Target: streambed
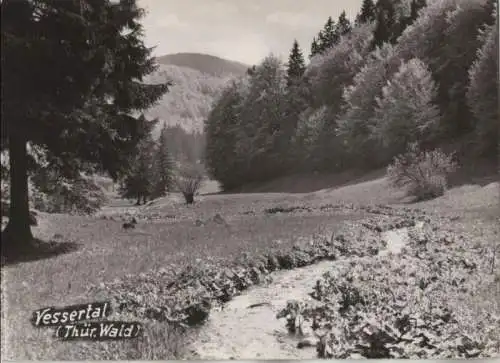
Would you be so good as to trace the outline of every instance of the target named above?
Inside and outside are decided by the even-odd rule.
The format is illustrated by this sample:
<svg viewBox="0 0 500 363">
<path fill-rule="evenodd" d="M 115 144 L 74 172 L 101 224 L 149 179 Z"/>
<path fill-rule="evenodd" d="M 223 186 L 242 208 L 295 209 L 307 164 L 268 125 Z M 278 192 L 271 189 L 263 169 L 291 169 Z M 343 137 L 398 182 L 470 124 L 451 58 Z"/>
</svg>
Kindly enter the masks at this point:
<svg viewBox="0 0 500 363">
<path fill-rule="evenodd" d="M 193 354 L 198 358 L 206 360 L 245 359 L 316 359 L 316 351 L 314 347 L 300 349 L 296 348 L 300 338 L 291 335 L 287 332 L 284 321 L 276 319 L 276 314 L 285 307 L 288 300 L 311 301 L 310 293 L 316 281 L 334 265 L 336 261 L 323 261 L 312 265 L 291 270 L 283 270 L 272 273 L 272 282 L 250 288 L 240 295 L 235 297 L 219 311 L 213 311 L 208 321 L 200 330 L 193 345 Z M 382 233 L 382 238 L 387 242 L 387 248 L 379 253 L 382 255 L 389 253 L 399 253 L 409 239 L 407 227 Z"/>
</svg>

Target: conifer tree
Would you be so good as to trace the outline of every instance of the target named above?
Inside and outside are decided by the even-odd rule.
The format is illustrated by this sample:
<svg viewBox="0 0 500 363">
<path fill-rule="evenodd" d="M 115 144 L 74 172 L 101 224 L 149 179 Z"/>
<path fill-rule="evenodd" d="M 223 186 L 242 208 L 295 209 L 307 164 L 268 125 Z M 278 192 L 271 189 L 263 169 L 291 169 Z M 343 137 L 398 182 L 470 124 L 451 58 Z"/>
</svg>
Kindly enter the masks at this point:
<svg viewBox="0 0 500 363">
<path fill-rule="evenodd" d="M 155 198 L 163 196 L 167 193 L 171 186 L 174 168 L 174 161 L 170 152 L 168 142 L 168 128 L 165 122 L 161 131 L 153 160 L 154 166 L 154 174 L 153 197 Z"/>
<path fill-rule="evenodd" d="M 157 119 L 149 121 L 142 114 L 140 118 L 143 122 L 145 136 L 141 138 L 137 148 L 137 152 L 130 157 L 128 170 L 126 172 L 126 176 L 123 178 L 121 187 L 122 197 L 130 199 L 137 198 L 136 204 L 140 205 L 142 200 L 145 204 L 147 199 L 153 195 L 155 178 L 154 160 L 155 154 L 155 149 L 156 145 L 152 138 L 151 132 L 158 122 Z"/>
<path fill-rule="evenodd" d="M 395 11 L 394 6 L 391 0 L 378 0 L 375 7 L 376 11 L 376 27 L 374 31 L 374 41 L 373 45 L 376 47 L 380 47 L 383 43 L 392 41 L 394 37 L 395 17 Z"/>
<path fill-rule="evenodd" d="M 322 31 L 320 32 L 319 36 L 320 44 L 319 42 L 320 53 L 324 52 L 339 42 L 339 36 L 336 31 L 336 26 L 334 21 L 331 16 L 327 20 Z"/>
<path fill-rule="evenodd" d="M 288 86 L 296 85 L 303 75 L 306 67 L 303 55 L 297 40 L 295 39 L 289 56 L 289 60 L 287 64 L 287 82 Z"/>
<path fill-rule="evenodd" d="M 410 11 L 409 20 L 407 24 L 407 25 L 411 25 L 411 23 L 417 19 L 419 11 L 427 5 L 425 0 L 412 0 L 410 6 Z"/>
<path fill-rule="evenodd" d="M 168 90 L 168 84 L 147 85 L 142 82 L 143 77 L 156 69 L 155 61 L 142 39 L 143 29 L 139 21 L 144 13 L 134 0 L 68 0 L 64 1 L 42 0 L 3 0 L 0 5 L 2 16 L 2 86 L 2 150 L 9 149 L 11 187 L 10 219 L 2 237 L 2 252 L 15 254 L 28 247 L 33 239 L 29 223 L 27 142 L 43 147 L 52 167 L 68 177 L 74 177 L 81 171 L 105 170 L 116 179 L 127 167 L 127 161 L 141 139 L 140 121 L 133 115 L 152 106 Z"/>
<path fill-rule="evenodd" d="M 311 49 L 309 58 L 311 58 L 315 56 L 315 55 L 319 53 L 319 45 L 316 37 L 314 37 L 312 42 L 311 45 Z"/>
<path fill-rule="evenodd" d="M 338 38 L 347 34 L 351 32 L 352 28 L 351 21 L 347 18 L 345 10 L 344 12 L 343 10 L 339 17 L 336 26 L 336 31 L 335 29 Z"/>
<path fill-rule="evenodd" d="M 362 24 L 370 22 L 375 21 L 376 17 L 375 10 L 375 5 L 373 1 L 374 0 L 363 0 L 362 4 L 361 9 L 356 18 L 356 24 Z"/>
</svg>

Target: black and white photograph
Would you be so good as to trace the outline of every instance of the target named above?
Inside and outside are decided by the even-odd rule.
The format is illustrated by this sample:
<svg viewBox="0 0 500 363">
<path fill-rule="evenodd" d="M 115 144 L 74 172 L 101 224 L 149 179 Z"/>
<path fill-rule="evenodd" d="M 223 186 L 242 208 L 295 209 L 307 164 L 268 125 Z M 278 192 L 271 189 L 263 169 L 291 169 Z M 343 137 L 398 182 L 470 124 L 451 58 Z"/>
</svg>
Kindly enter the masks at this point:
<svg viewBox="0 0 500 363">
<path fill-rule="evenodd" d="M 500 359 L 500 134 L 498 0 L 0 0 L 1 26 L 1 358 L 7 361 L 301 360 L 402 359 L 431 360 L 458 359 Z"/>
</svg>

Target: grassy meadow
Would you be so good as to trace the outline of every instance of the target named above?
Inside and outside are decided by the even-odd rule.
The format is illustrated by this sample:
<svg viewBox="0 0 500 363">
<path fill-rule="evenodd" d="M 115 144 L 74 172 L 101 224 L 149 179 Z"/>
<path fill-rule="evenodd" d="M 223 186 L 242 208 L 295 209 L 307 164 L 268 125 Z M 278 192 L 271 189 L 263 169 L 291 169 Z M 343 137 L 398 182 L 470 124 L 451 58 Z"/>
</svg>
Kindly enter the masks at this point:
<svg viewBox="0 0 500 363">
<path fill-rule="evenodd" d="M 116 199 L 95 216 L 87 217 L 39 213 L 39 225 L 33 228 L 35 236 L 41 240 L 75 244 L 73 251 L 48 258 L 8 265 L 2 268 L 2 327 L 2 355 L 8 359 L 158 359 L 177 358 L 189 356 L 188 344 L 190 331 L 152 321 L 146 321 L 146 336 L 137 340 L 108 343 L 87 342 L 71 343 L 55 341 L 50 329 L 37 329 L 31 326 L 29 320 L 33 311 L 48 306 L 63 306 L 94 301 L 107 296 L 93 296 L 88 288 L 132 276 L 146 275 L 153 271 L 180 271 L 187 268 L 208 265 L 220 268 L 231 265 L 242 256 L 260 255 L 270 251 L 291 249 L 297 241 L 331 233 L 345 222 L 367 217 L 370 213 L 353 208 L 324 209 L 320 206 L 348 203 L 359 205 L 389 204 L 420 209 L 432 214 L 452 216 L 454 221 L 447 226 L 458 233 L 467 232 L 477 245 L 491 246 L 498 240 L 499 210 L 498 200 L 499 184 L 495 183 L 457 186 L 438 199 L 409 205 L 402 194 L 388 188 L 384 179 L 375 177 L 371 180 L 350 184 L 341 183 L 335 187 L 307 193 L 281 193 L 207 194 L 199 196 L 196 203 L 191 206 L 184 205 L 179 195 L 172 195 L 138 207 Z M 498 279 L 496 289 L 484 289 L 484 295 L 476 297 L 482 301 L 499 301 Z M 134 230 L 124 230 L 121 223 L 134 215 L 139 222 Z M 134 318 L 122 313 L 121 320 Z M 496 269 L 490 273 L 498 273 L 498 263 Z M 222 218 L 214 218 L 218 213 Z"/>
</svg>

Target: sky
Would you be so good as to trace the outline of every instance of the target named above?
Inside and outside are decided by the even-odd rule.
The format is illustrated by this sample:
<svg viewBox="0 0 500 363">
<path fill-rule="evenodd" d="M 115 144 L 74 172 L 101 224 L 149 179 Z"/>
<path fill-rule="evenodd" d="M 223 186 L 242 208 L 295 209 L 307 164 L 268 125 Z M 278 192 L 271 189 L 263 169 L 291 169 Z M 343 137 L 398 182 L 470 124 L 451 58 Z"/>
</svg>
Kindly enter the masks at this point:
<svg viewBox="0 0 500 363">
<path fill-rule="evenodd" d="M 147 13 L 143 20 L 146 45 L 156 47 L 154 54 L 158 56 L 174 53 L 187 52 L 205 53 L 251 65 L 259 63 L 263 58 L 272 53 L 286 60 L 295 38 L 299 43 L 307 59 L 312 39 L 323 26 L 330 15 L 335 21 L 344 9 L 348 17 L 353 20 L 361 5 L 361 0 L 186 0 L 138 0 L 140 6 L 146 9 Z"/>
</svg>

